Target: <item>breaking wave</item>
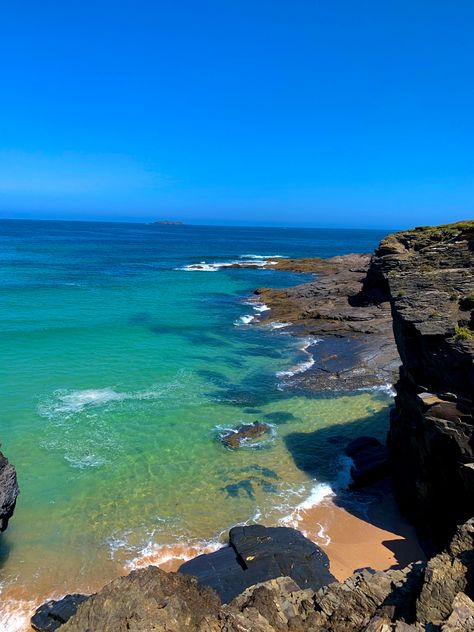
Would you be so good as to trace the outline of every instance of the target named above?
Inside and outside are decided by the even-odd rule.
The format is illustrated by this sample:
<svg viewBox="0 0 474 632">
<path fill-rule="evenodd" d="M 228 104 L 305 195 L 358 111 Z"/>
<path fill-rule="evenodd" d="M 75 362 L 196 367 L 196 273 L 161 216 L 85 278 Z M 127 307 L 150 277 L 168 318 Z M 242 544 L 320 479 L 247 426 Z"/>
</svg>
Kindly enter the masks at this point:
<svg viewBox="0 0 474 632">
<path fill-rule="evenodd" d="M 282 378 L 290 378 L 298 374 L 303 373 L 311 368 L 315 363 L 314 358 L 312 354 L 308 349 L 319 342 L 321 340 L 313 337 L 309 337 L 304 339 L 304 343 L 299 349 L 307 358 L 305 361 L 296 365 L 290 369 L 277 372 L 275 377 Z"/>
<path fill-rule="evenodd" d="M 211 262 L 203 261 L 182 266 L 174 269 L 176 270 L 192 272 L 194 271 L 207 272 L 215 272 L 223 268 L 228 268 L 234 266 L 239 266 L 248 264 L 254 267 L 262 267 L 262 268 L 276 264 L 275 259 L 284 258 L 279 255 L 270 256 L 258 255 L 242 255 L 236 260 L 232 260 L 221 262 Z"/>
</svg>

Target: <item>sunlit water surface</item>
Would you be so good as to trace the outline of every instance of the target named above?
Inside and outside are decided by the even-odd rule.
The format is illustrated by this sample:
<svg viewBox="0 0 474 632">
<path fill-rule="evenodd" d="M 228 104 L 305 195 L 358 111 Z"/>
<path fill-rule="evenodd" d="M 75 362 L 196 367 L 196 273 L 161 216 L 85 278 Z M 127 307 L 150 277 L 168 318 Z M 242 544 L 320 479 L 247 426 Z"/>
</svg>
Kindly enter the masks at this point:
<svg viewBox="0 0 474 632">
<path fill-rule="evenodd" d="M 119 572 L 193 546 L 198 550 L 215 545 L 233 524 L 256 520 L 269 524 L 288 523 L 300 503 L 317 501 L 340 475 L 343 440 L 366 432 L 384 435 L 390 397 L 379 391 L 324 395 L 289 388 L 281 376 L 308 363 L 308 352 L 317 348 L 317 341 L 288 336 L 284 330 L 245 324 L 256 311 L 245 302 L 257 286 L 286 286 L 306 281 L 309 277 L 267 270 L 227 270 L 210 264 L 272 256 L 324 256 L 372 250 L 385 233 L 378 231 L 226 228 L 59 222 L 0 222 L 0 315 L 1 377 L 0 436 L 4 451 L 17 468 L 21 491 L 14 517 L 1 540 L 1 629 L 21 629 L 21 615 L 15 613 L 35 601 L 74 590 L 95 590 Z M 271 424 L 271 433 L 259 443 L 231 452 L 218 440 L 224 429 L 257 420 Z M 189 265 L 204 261 L 206 271 L 189 271 Z"/>
</svg>

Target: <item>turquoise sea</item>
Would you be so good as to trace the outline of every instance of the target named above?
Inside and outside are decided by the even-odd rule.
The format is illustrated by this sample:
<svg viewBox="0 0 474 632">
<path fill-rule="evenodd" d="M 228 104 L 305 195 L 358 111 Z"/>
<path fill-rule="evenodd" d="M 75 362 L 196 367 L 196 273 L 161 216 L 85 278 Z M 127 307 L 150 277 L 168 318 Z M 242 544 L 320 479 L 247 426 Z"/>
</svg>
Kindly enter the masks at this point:
<svg viewBox="0 0 474 632">
<path fill-rule="evenodd" d="M 263 265 L 266 256 L 307 257 L 371 251 L 388 231 L 213 227 L 47 221 L 0 221 L 0 437 L 3 451 L 17 468 L 21 493 L 13 519 L 0 541 L 0 628 L 11 631 L 23 629 L 25 611 L 43 598 L 77 590 L 94 590 L 119 573 L 138 565 L 216 546 L 230 526 L 255 519 L 267 524 L 288 523 L 300 503 L 315 502 L 333 486 L 341 466 L 341 446 L 336 439 L 368 432 L 384 434 L 390 398 L 380 390 L 349 393 L 314 393 L 292 386 L 284 377 L 310 366 L 311 353 L 317 353 L 318 341 L 289 335 L 287 328 L 256 327 L 260 312 L 246 302 L 258 286 L 288 286 L 309 280 L 306 275 L 277 272 Z M 257 420 L 272 424 L 272 432 L 266 439 L 235 451 L 227 450 L 218 439 L 223 430 Z M 246 260 L 262 263 L 260 269 L 222 269 L 218 263 Z M 204 262 L 202 271 L 193 270 L 193 264 Z"/>
</svg>

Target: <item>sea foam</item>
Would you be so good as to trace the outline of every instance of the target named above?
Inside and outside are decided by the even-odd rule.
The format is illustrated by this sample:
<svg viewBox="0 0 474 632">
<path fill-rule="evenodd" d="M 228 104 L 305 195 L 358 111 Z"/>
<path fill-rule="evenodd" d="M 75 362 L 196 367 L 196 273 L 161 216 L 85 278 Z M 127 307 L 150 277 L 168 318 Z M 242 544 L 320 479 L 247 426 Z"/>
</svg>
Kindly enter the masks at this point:
<svg viewBox="0 0 474 632">
<path fill-rule="evenodd" d="M 0 630 L 3 632 L 27 632 L 31 631 L 30 620 L 39 604 L 37 602 L 30 600 L 19 600 L 9 598 L 11 599 L 4 600 L 0 607 Z"/>
<path fill-rule="evenodd" d="M 312 346 L 320 342 L 321 340 L 313 337 L 309 337 L 304 339 L 304 341 L 302 345 L 299 349 L 302 353 L 306 355 L 307 359 L 303 362 L 296 365 L 290 369 L 277 372 L 275 377 L 282 378 L 290 378 L 298 374 L 303 373 L 311 368 L 315 363 L 314 358 L 312 354 L 308 349 Z"/>
<path fill-rule="evenodd" d="M 234 320 L 234 324 L 238 326 L 251 324 L 255 317 L 254 315 L 244 315 L 239 317 L 235 322 Z"/>
<path fill-rule="evenodd" d="M 280 256 L 246 255 L 241 255 L 239 259 L 220 262 L 211 262 L 203 261 L 196 263 L 188 264 L 174 269 L 176 270 L 192 272 L 196 271 L 201 272 L 215 272 L 223 268 L 227 268 L 233 265 L 243 265 L 248 264 L 257 267 L 263 268 L 276 264 L 276 262 L 271 259 L 283 258 Z"/>
<path fill-rule="evenodd" d="M 178 541 L 174 544 L 159 544 L 150 539 L 144 547 L 138 551 L 136 556 L 127 562 L 125 566 L 127 570 L 133 570 L 146 567 L 150 565 L 161 566 L 172 561 L 178 561 L 182 562 L 187 561 L 199 555 L 216 551 L 222 547 L 222 543 L 216 540 L 190 543 L 189 540 Z"/>
</svg>

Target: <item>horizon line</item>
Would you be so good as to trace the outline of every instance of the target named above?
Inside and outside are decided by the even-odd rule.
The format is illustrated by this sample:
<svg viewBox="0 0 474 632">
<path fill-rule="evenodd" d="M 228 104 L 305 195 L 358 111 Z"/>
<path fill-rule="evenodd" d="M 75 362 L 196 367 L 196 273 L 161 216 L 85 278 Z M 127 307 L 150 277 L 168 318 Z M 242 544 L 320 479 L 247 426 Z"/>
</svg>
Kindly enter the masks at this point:
<svg viewBox="0 0 474 632">
<path fill-rule="evenodd" d="M 294 224 L 271 224 L 267 223 L 255 224 L 238 224 L 202 223 L 198 222 L 173 219 L 144 219 L 140 220 L 134 219 L 86 219 L 42 218 L 20 217 L 4 217 L 0 216 L 0 221 L 56 222 L 77 223 L 127 224 L 150 225 L 157 224 L 163 226 L 187 226 L 206 227 L 229 228 L 273 228 L 290 229 L 288 228 L 303 229 L 338 230 L 363 230 L 386 231 L 398 231 L 406 229 L 400 226 L 396 227 L 362 226 L 330 226 Z M 170 225 L 165 223 L 170 221 Z"/>
</svg>

